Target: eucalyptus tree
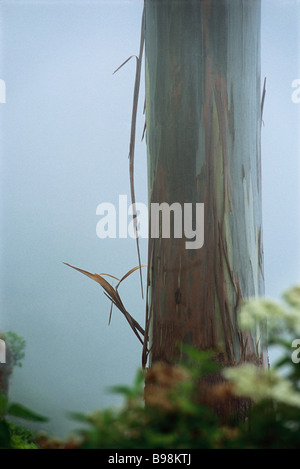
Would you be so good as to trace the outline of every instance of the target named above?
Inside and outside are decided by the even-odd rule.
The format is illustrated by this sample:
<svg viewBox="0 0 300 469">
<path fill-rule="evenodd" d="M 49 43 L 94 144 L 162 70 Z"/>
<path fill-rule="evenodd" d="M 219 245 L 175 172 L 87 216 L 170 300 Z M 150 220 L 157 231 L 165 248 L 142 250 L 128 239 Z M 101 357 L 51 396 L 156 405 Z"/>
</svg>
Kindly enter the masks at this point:
<svg viewBox="0 0 300 469">
<path fill-rule="evenodd" d="M 260 51 L 260 0 L 145 0 L 145 53 L 146 113 L 149 208 L 168 203 L 169 213 L 162 211 L 160 231 L 153 234 L 153 210 L 149 210 L 148 280 L 145 337 L 149 337 L 149 345 L 144 347 L 144 365 L 150 349 L 150 363 L 160 360 L 171 362 L 178 359 L 178 344 L 182 343 L 194 346 L 201 350 L 210 349 L 218 350 L 218 359 L 222 364 L 231 365 L 246 361 L 258 364 L 266 363 L 264 326 L 260 325 L 251 334 L 240 331 L 238 320 L 239 309 L 243 299 L 264 294 L 261 191 L 261 125 L 262 121 Z M 186 245 L 192 235 L 196 233 L 200 221 L 202 225 L 204 242 Z M 187 234 L 184 224 L 186 204 L 193 204 L 188 219 L 194 221 Z M 169 215 L 173 226 L 169 236 L 162 231 Z M 197 218 L 197 207 L 204 206 L 204 217 Z M 178 215 L 181 206 L 181 223 Z"/>
<path fill-rule="evenodd" d="M 123 314 L 143 347 L 142 356 L 143 367 L 156 361 L 175 362 L 180 358 L 180 344 L 187 344 L 202 350 L 213 349 L 217 351 L 217 360 L 224 365 L 234 365 L 246 361 L 259 365 L 267 365 L 265 324 L 258 324 L 251 333 L 239 330 L 239 310 L 243 299 L 264 294 L 261 189 L 261 128 L 265 86 L 261 97 L 260 41 L 261 0 L 144 0 L 144 6 L 139 55 L 129 57 L 117 70 L 135 56 L 137 62 L 129 152 L 129 164 L 134 227 L 137 235 L 137 214 L 135 208 L 134 175 L 134 152 L 136 133 L 136 123 L 143 51 L 145 43 L 146 134 L 148 170 L 149 238 L 145 329 L 127 311 L 118 293 L 120 283 L 141 266 L 137 236 L 139 266 L 126 273 L 114 288 L 102 275 L 91 273 L 67 264 L 100 284 L 111 301 Z"/>
</svg>

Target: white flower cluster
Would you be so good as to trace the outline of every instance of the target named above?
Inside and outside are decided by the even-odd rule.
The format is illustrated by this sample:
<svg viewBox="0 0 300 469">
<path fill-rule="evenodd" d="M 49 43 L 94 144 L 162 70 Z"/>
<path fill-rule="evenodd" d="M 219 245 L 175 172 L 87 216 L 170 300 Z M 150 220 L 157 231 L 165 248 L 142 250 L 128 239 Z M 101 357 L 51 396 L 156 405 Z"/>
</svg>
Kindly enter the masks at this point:
<svg viewBox="0 0 300 469">
<path fill-rule="evenodd" d="M 225 369 L 224 374 L 225 378 L 232 382 L 234 385 L 236 395 L 250 398 L 253 402 L 257 403 L 265 399 L 269 399 L 289 405 L 300 408 L 300 393 L 295 390 L 291 382 L 278 374 L 276 371 L 268 370 L 263 369 L 251 364 L 244 364 L 239 366 Z"/>
<path fill-rule="evenodd" d="M 284 293 L 283 298 L 286 303 L 282 305 L 274 301 L 266 299 L 250 299 L 242 306 L 239 318 L 240 327 L 245 330 L 254 329 L 258 322 L 267 321 L 269 331 L 276 330 L 289 330 L 300 334 L 300 286 L 297 286 Z"/>
<path fill-rule="evenodd" d="M 225 378 L 233 384 L 237 395 L 249 398 L 255 403 L 268 399 L 281 403 L 300 408 L 300 393 L 295 384 L 286 377 L 282 376 L 276 369 L 267 370 L 249 363 L 246 363 L 239 366 L 225 369 L 224 374 Z M 300 286 L 297 286 L 283 293 L 283 302 L 281 303 L 266 299 L 250 299 L 244 303 L 241 309 L 239 320 L 241 328 L 245 330 L 254 330 L 258 323 L 265 322 L 274 339 L 278 338 L 279 342 L 283 338 L 291 335 L 300 337 Z M 298 339 L 290 345 L 293 347 L 298 345 Z"/>
</svg>

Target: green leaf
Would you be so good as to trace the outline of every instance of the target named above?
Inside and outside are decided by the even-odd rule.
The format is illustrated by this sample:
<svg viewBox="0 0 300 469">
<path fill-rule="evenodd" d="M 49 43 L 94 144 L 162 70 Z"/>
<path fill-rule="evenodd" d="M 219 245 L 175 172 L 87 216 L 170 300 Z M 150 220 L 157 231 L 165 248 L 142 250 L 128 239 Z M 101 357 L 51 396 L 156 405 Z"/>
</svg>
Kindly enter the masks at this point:
<svg viewBox="0 0 300 469">
<path fill-rule="evenodd" d="M 291 365 L 291 357 L 289 356 L 283 356 L 274 363 L 273 366 L 274 369 L 279 368 L 286 365 Z"/>
<path fill-rule="evenodd" d="M 145 375 L 144 370 L 141 370 L 140 368 L 136 374 L 134 380 L 133 386 L 133 390 L 138 394 L 143 390 L 145 382 Z"/>
<path fill-rule="evenodd" d="M 124 385 L 117 385 L 108 388 L 111 393 L 120 394 L 128 398 L 133 397 L 134 393 L 131 387 Z"/>
<path fill-rule="evenodd" d="M 21 418 L 27 420 L 38 422 L 47 422 L 49 419 L 35 412 L 20 404 L 16 403 L 11 403 L 8 408 L 7 410 L 7 414 L 8 414 L 15 417 Z"/>
<path fill-rule="evenodd" d="M 0 391 L 0 416 L 6 414 L 6 411 L 8 402 L 8 398 L 6 397 L 2 391 Z"/>
<path fill-rule="evenodd" d="M 91 422 L 91 418 L 90 416 L 80 412 L 68 412 L 67 414 L 70 419 L 74 420 L 79 422 L 86 423 L 90 424 Z"/>
<path fill-rule="evenodd" d="M 3 449 L 10 449 L 11 447 L 11 443 L 10 432 L 8 423 L 4 420 L 0 420 L 0 448 Z"/>
</svg>

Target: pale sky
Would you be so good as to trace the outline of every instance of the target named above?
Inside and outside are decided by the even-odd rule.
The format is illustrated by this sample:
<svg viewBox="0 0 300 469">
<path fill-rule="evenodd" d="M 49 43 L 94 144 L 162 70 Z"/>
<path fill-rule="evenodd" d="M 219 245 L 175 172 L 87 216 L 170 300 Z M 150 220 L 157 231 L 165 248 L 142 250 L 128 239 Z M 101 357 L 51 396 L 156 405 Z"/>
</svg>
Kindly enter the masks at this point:
<svg viewBox="0 0 300 469">
<path fill-rule="evenodd" d="M 65 416 L 67 411 L 87 411 L 120 403 L 120 399 L 107 393 L 107 388 L 116 384 L 130 384 L 141 361 L 141 347 L 119 311 L 114 309 L 111 324 L 108 328 L 110 304 L 98 285 L 62 264 L 67 262 L 92 272 L 106 272 L 120 277 L 138 263 L 134 239 L 99 239 L 96 234 L 96 207 L 103 202 L 118 203 L 118 194 L 130 195 L 128 169 L 128 151 L 135 67 L 135 60 L 131 61 L 113 76 L 113 71 L 130 55 L 138 53 L 142 4 L 142 0 L 118 1 L 6 1 L 0 3 L 1 25 L 1 47 L 0 78 L 6 82 L 6 104 L 0 104 L 1 132 L 1 239 L 3 252 L 1 262 L 1 330 L 14 330 L 28 341 L 23 369 L 15 369 L 10 397 L 52 418 L 45 428 L 61 435 L 75 427 Z M 267 86 L 262 133 L 263 217 L 266 295 L 276 299 L 284 289 L 300 281 L 299 256 L 299 120 L 300 105 L 292 102 L 292 81 L 300 77 L 299 45 L 300 3 L 295 0 L 262 0 L 262 78 L 267 77 Z M 137 131 L 135 174 L 137 201 L 147 203 L 146 144 L 140 141 L 144 125 L 143 107 L 144 95 L 142 82 Z M 120 294 L 129 312 L 143 325 L 145 305 L 141 298 L 137 272 L 120 287 Z M 147 263 L 147 240 L 141 240 L 142 263 Z"/>
</svg>

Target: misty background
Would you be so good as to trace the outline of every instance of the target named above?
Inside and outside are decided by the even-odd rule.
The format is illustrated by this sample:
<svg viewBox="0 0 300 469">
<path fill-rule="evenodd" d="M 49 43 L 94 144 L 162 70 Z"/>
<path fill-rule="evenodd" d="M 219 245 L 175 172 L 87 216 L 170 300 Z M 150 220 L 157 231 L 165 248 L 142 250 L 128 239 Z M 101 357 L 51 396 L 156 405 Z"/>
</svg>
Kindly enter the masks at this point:
<svg viewBox="0 0 300 469">
<path fill-rule="evenodd" d="M 141 346 L 121 313 L 114 307 L 111 324 L 108 328 L 110 304 L 99 285 L 62 263 L 66 262 L 94 273 L 108 273 L 119 277 L 138 264 L 134 239 L 99 239 L 96 234 L 97 217 L 96 208 L 102 202 L 118 203 L 119 194 L 130 196 L 128 157 L 132 102 L 136 63 L 134 58 L 113 76 L 113 71 L 132 54 L 138 54 L 143 0 L 69 1 L 4 1 L 0 5 L 0 78 L 6 82 L 6 104 L 0 104 L 1 142 L 0 176 L 1 180 L 1 307 L 0 311 L 1 331 L 12 330 L 26 339 L 26 356 L 22 367 L 14 370 L 10 393 L 11 398 L 51 418 L 50 422 L 39 427 L 63 437 L 77 426 L 66 414 L 74 411 L 89 412 L 99 408 L 122 404 L 121 398 L 108 392 L 108 387 L 118 384 L 131 384 L 141 360 Z M 296 0 L 262 0 L 262 81 L 267 76 L 267 91 L 265 100 L 262 131 L 263 221 L 266 296 L 277 299 L 283 291 L 300 281 L 299 250 L 299 184 L 300 104 L 292 102 L 292 82 L 300 77 L 300 3 Z M 136 201 L 147 203 L 147 171 L 145 142 L 140 142 L 143 130 L 144 76 L 142 77 L 138 114 L 135 165 Z M 141 297 L 138 271 L 120 285 L 119 293 L 128 311 L 143 327 L 145 304 Z M 147 239 L 140 240 L 142 263 L 147 263 Z M 147 270 L 143 269 L 144 287 Z"/>
</svg>

